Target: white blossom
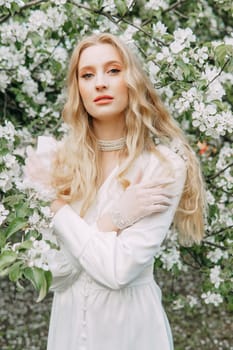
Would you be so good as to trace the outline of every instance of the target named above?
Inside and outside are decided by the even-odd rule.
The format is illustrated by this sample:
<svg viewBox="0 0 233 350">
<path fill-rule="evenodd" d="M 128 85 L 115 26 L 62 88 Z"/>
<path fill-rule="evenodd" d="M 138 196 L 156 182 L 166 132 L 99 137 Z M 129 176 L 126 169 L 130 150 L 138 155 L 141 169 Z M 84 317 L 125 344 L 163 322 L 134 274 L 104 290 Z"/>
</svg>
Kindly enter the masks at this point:
<svg viewBox="0 0 233 350">
<path fill-rule="evenodd" d="M 175 310 L 179 310 L 184 308 L 184 301 L 180 298 L 173 301 L 173 309 Z"/>
<path fill-rule="evenodd" d="M 174 106 L 176 110 L 180 113 L 181 113 L 189 109 L 192 105 L 194 101 L 200 101 L 200 93 L 197 89 L 196 87 L 192 87 L 187 91 L 183 91 L 180 98 L 177 99 Z"/>
<path fill-rule="evenodd" d="M 213 283 L 216 289 L 217 288 L 218 288 L 221 282 L 223 282 L 223 280 L 220 276 L 221 269 L 220 266 L 216 266 L 210 270 L 210 279 L 211 283 Z"/>
<path fill-rule="evenodd" d="M 215 204 L 215 199 L 213 195 L 210 190 L 207 190 L 206 193 L 206 200 L 209 205 L 211 205 Z"/>
<path fill-rule="evenodd" d="M 228 253 L 225 251 L 219 248 L 216 248 L 216 249 L 207 253 L 207 257 L 210 261 L 214 263 L 218 263 L 219 260 L 223 258 L 226 259 L 228 258 Z"/>
<path fill-rule="evenodd" d="M 9 172 L 5 171 L 4 171 L 0 173 L 0 187 L 3 192 L 7 192 L 8 191 L 13 187 L 12 180 L 11 176 L 10 176 Z"/>
<path fill-rule="evenodd" d="M 4 205 L 1 203 L 0 204 L 0 225 L 2 225 L 2 224 L 5 220 L 7 217 L 9 213 L 9 210 L 5 209 Z"/>
<path fill-rule="evenodd" d="M 25 53 L 22 51 L 17 50 L 17 48 L 12 44 L 9 46 L 3 46 L 5 45 L 0 46 L 0 60 L 2 67 L 3 68 L 7 70 L 11 70 L 16 68 L 21 65 L 24 65 L 25 63 Z"/>
<path fill-rule="evenodd" d="M 51 248 L 50 248 L 49 244 L 42 240 L 34 240 L 33 243 L 32 248 L 27 251 L 27 263 L 29 267 L 33 267 L 34 266 L 40 268 L 42 268 L 44 270 L 49 270 L 49 268 L 47 256 L 48 253 Z"/>
<path fill-rule="evenodd" d="M 66 50 L 62 47 L 59 47 L 59 46 L 55 48 L 52 55 L 55 60 L 57 61 L 64 67 L 68 58 L 68 54 Z"/>
<path fill-rule="evenodd" d="M 155 25 L 154 23 L 152 28 L 153 30 L 153 34 L 157 36 L 160 35 L 158 36 L 162 36 L 167 33 L 167 27 L 160 21 L 158 21 Z"/>
<path fill-rule="evenodd" d="M 4 6 L 9 9 L 11 8 L 11 4 L 14 3 L 15 3 L 19 6 L 23 6 L 24 5 L 24 1 L 20 0 L 0 0 L 0 6 Z"/>
<path fill-rule="evenodd" d="M 36 212 L 34 212 L 29 218 L 29 220 L 28 220 L 31 225 L 35 225 L 36 224 L 40 221 L 40 217 L 38 213 Z"/>
<path fill-rule="evenodd" d="M 6 154 L 8 155 L 3 156 L 3 159 L 5 163 L 5 166 L 10 169 L 12 169 L 17 161 L 16 162 L 16 157 L 10 154 Z"/>
<path fill-rule="evenodd" d="M 9 44 L 17 42 L 22 42 L 26 39 L 28 32 L 27 28 L 25 23 L 22 23 L 14 22 L 11 20 L 7 23 L 3 23 L 0 28 L 0 34 L 2 41 L 3 44 Z"/>
<path fill-rule="evenodd" d="M 174 41 L 170 44 L 170 48 L 172 52 L 176 54 L 183 50 L 184 48 L 189 47 L 191 42 L 195 42 L 196 38 L 191 29 L 190 28 L 182 29 L 180 28 L 174 31 Z"/>
<path fill-rule="evenodd" d="M 182 264 L 180 258 L 180 253 L 178 249 L 174 246 L 165 251 L 163 249 L 160 254 L 159 252 L 160 260 L 162 261 L 163 265 L 166 270 L 171 270 L 174 265 L 176 265 L 180 270 L 182 266 Z"/>
<path fill-rule="evenodd" d="M 214 81 L 210 83 L 206 92 L 207 98 L 206 97 L 207 102 L 214 100 L 217 100 L 222 99 L 222 98 L 225 94 L 225 90 L 222 85 L 220 81 L 220 79 L 215 79 Z"/>
<path fill-rule="evenodd" d="M 0 71 L 0 91 L 4 92 L 7 87 L 11 82 L 11 78 L 7 75 L 5 71 Z"/>
<path fill-rule="evenodd" d="M 17 80 L 20 82 L 22 82 L 30 78 L 31 75 L 29 70 L 24 66 L 19 66 L 16 73 L 17 75 Z"/>
<path fill-rule="evenodd" d="M 160 68 L 151 61 L 150 61 L 147 66 L 149 71 L 149 75 L 151 80 L 154 84 L 158 81 L 157 79 L 157 75 L 160 70 Z"/>
<path fill-rule="evenodd" d="M 38 92 L 38 85 L 33 79 L 29 78 L 30 79 L 25 80 L 23 84 L 22 85 L 22 91 L 26 93 L 28 96 L 33 98 Z"/>
<path fill-rule="evenodd" d="M 40 10 L 33 10 L 35 11 L 31 11 L 31 14 L 28 20 L 28 27 L 29 31 L 36 31 L 40 28 L 42 28 L 44 30 L 46 30 L 48 26 L 48 20 L 47 16 L 45 12 Z"/>
<path fill-rule="evenodd" d="M 202 293 L 201 298 L 202 296 L 202 298 L 206 304 L 215 304 L 213 305 L 217 306 L 223 302 L 223 299 L 221 295 L 217 293 L 212 293 L 211 291 L 207 291 L 207 293 Z"/>
<path fill-rule="evenodd" d="M 45 206 L 47 207 L 41 207 L 40 210 L 43 215 L 47 218 L 51 218 L 52 216 L 53 215 L 49 206 Z"/>
<path fill-rule="evenodd" d="M 38 104 L 43 105 L 46 103 L 46 97 L 44 92 L 41 92 L 37 94 L 33 97 L 34 102 Z"/>
<path fill-rule="evenodd" d="M 146 2 L 145 7 L 147 9 L 152 10 L 156 10 L 156 11 L 161 9 L 165 9 L 169 6 L 168 5 L 167 1 L 163 0 L 150 0 Z"/>
<path fill-rule="evenodd" d="M 49 26 L 53 31 L 58 30 L 60 30 L 62 26 L 65 22 L 67 18 L 65 14 L 64 9 L 61 7 L 49 7 L 47 11 L 47 26 Z"/>
<path fill-rule="evenodd" d="M 199 48 L 192 53 L 192 58 L 197 61 L 200 65 L 203 65 L 205 61 L 207 61 L 209 56 L 208 53 L 208 48 L 204 46 L 205 47 Z"/>
<path fill-rule="evenodd" d="M 103 3 L 102 7 L 103 6 L 105 10 L 106 11 L 112 12 L 110 13 L 116 12 L 116 8 L 114 0 L 104 0 Z"/>
<path fill-rule="evenodd" d="M 218 160 L 216 164 L 216 169 L 219 170 L 223 169 L 227 164 L 227 159 L 233 156 L 233 149 L 231 144 L 227 143 L 221 148 Z"/>
<path fill-rule="evenodd" d="M 49 70 L 45 70 L 45 71 L 40 72 L 37 76 L 40 81 L 42 82 L 46 82 L 47 85 L 52 85 L 54 82 L 54 78 L 50 71 Z"/>
<path fill-rule="evenodd" d="M 57 5 L 63 5 L 68 1 L 66 0 L 51 0 L 51 2 L 56 4 Z"/>
<path fill-rule="evenodd" d="M 13 124 L 9 121 L 5 121 L 5 126 L 1 126 L 0 124 L 0 138 L 5 138 L 9 143 L 9 147 L 13 142 L 15 138 L 16 132 L 16 131 Z"/>
<path fill-rule="evenodd" d="M 156 55 L 156 60 L 159 61 L 165 60 L 169 63 L 171 63 L 175 60 L 174 59 L 171 52 L 168 47 L 162 47 L 161 51 Z"/>
<path fill-rule="evenodd" d="M 188 303 L 191 308 L 192 308 L 198 305 L 198 301 L 197 297 L 190 295 L 188 295 L 187 298 Z"/>
</svg>

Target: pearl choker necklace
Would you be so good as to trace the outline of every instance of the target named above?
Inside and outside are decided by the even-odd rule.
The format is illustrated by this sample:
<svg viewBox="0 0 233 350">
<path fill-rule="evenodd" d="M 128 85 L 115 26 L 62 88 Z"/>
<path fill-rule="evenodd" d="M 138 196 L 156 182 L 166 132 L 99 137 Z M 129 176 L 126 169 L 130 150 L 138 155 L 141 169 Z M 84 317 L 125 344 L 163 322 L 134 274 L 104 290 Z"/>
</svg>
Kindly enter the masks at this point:
<svg viewBox="0 0 233 350">
<path fill-rule="evenodd" d="M 122 137 L 122 138 L 114 140 L 97 140 L 97 142 L 98 146 L 101 151 L 112 151 L 119 150 L 123 149 L 126 143 L 126 141 L 125 137 Z"/>
</svg>

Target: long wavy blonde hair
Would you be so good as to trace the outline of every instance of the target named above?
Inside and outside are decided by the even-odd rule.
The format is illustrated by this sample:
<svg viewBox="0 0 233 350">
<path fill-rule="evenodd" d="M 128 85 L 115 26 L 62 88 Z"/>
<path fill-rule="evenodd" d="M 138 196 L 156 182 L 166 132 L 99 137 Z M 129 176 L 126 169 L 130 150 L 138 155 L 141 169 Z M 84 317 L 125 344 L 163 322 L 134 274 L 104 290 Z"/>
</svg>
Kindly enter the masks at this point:
<svg viewBox="0 0 233 350">
<path fill-rule="evenodd" d="M 79 93 L 77 70 L 81 53 L 90 46 L 100 44 L 109 44 L 117 49 L 123 61 L 125 74 L 125 79 L 128 86 L 129 104 L 125 114 L 126 147 L 122 155 L 125 159 L 124 165 L 119 172 L 117 177 L 122 186 L 127 187 L 129 183 L 126 178 L 127 172 L 138 156 L 144 150 L 155 152 L 164 160 L 162 154 L 158 151 L 152 137 L 160 138 L 179 139 L 182 144 L 187 160 L 187 174 L 185 186 L 173 222 L 178 231 L 181 243 L 200 242 L 204 233 L 204 221 L 203 216 L 205 205 L 204 185 L 198 160 L 185 138 L 182 132 L 165 108 L 152 85 L 135 56 L 119 38 L 107 33 L 90 36 L 81 41 L 74 50 L 71 58 L 68 76 L 68 97 L 63 112 L 64 121 L 70 126 L 70 130 L 65 140 L 62 148 L 58 151 L 54 167 L 53 185 L 56 189 L 58 197 L 70 203 L 76 200 L 82 200 L 81 216 L 83 216 L 95 199 L 100 184 L 101 170 L 97 141 L 92 128 L 91 117 L 85 109 Z"/>
</svg>

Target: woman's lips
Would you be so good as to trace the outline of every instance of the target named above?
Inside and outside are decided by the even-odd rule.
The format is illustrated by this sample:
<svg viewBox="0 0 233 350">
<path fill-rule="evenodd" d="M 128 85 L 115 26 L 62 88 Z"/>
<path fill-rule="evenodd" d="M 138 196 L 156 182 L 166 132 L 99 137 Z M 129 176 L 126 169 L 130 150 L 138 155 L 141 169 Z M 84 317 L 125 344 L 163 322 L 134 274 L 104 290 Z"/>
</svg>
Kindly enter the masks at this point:
<svg viewBox="0 0 233 350">
<path fill-rule="evenodd" d="M 104 95 L 100 96 L 97 96 L 94 100 L 95 103 L 100 104 L 106 104 L 110 103 L 113 99 L 113 97 L 108 95 Z"/>
</svg>

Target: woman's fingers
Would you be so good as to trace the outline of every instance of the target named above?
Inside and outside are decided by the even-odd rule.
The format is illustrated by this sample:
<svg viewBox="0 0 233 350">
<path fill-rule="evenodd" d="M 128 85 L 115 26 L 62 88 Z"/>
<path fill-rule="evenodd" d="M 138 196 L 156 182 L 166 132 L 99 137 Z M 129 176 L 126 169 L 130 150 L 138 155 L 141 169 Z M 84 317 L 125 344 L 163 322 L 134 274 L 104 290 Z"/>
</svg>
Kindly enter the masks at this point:
<svg viewBox="0 0 233 350">
<path fill-rule="evenodd" d="M 169 198 L 173 198 L 174 196 L 174 194 L 163 188 L 157 188 L 153 189 L 150 189 L 147 193 L 146 191 L 144 192 L 145 196 L 155 197 L 160 196 L 164 196 Z"/>
<path fill-rule="evenodd" d="M 143 188 L 148 189 L 152 188 L 159 187 L 163 188 L 165 186 L 170 185 L 175 183 L 175 179 L 171 177 L 167 177 L 167 178 L 160 179 L 156 179 L 152 181 L 145 183 L 141 183 L 142 187 Z"/>
<path fill-rule="evenodd" d="M 143 200 L 142 199 L 141 205 L 147 207 L 147 206 L 156 205 L 160 205 L 160 204 L 165 206 L 169 206 L 173 203 L 172 202 L 171 198 L 163 195 L 157 195 L 159 196 L 154 196 L 148 197 Z"/>
<path fill-rule="evenodd" d="M 151 198 L 151 200 L 150 200 L 152 204 L 158 204 L 167 205 L 167 206 L 171 204 L 172 202 L 171 197 L 163 196 L 165 195 L 159 195 L 161 196 L 156 196 Z"/>
<path fill-rule="evenodd" d="M 169 206 L 161 204 L 155 204 L 148 207 L 148 214 L 146 215 L 149 215 L 155 213 L 160 213 L 166 211 L 169 207 Z"/>
</svg>

